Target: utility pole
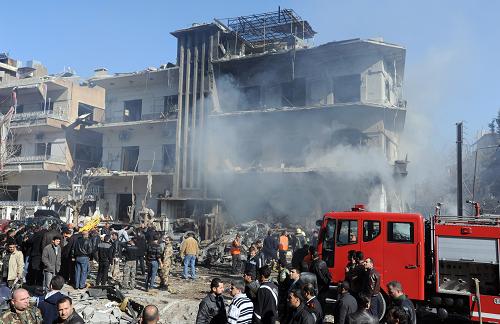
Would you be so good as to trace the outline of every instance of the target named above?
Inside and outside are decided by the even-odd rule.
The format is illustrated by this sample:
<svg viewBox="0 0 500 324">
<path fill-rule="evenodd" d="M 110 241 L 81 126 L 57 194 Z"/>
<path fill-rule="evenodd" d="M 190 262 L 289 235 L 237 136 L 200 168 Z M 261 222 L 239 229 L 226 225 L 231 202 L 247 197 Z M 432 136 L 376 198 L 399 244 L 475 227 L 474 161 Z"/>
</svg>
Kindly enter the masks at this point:
<svg viewBox="0 0 500 324">
<path fill-rule="evenodd" d="M 463 216 L 463 209 L 462 176 L 463 178 L 462 171 L 462 155 L 463 133 L 463 122 L 456 123 L 457 129 L 457 141 L 456 139 L 457 147 L 457 216 Z"/>
</svg>

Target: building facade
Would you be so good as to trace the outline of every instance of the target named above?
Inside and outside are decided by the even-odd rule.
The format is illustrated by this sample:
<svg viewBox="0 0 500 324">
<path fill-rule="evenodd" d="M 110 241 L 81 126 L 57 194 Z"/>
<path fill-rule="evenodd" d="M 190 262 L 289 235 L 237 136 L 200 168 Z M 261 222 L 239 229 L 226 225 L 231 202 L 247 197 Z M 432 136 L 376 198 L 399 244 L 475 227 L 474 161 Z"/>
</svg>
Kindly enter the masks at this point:
<svg viewBox="0 0 500 324">
<path fill-rule="evenodd" d="M 100 209 L 103 213 L 121 221 L 139 221 L 144 218 L 145 210 L 156 215 L 160 212 L 158 198 L 166 196 L 172 189 L 172 183 L 175 167 L 175 134 L 178 110 L 177 106 L 178 68 L 163 66 L 158 69 L 150 69 L 136 73 L 128 73 L 112 76 L 105 74 L 102 69 L 90 82 L 106 89 L 106 112 L 104 122 L 88 128 L 103 135 L 103 151 L 101 167 L 91 175 L 102 180 L 104 191 L 100 201 Z"/>
<path fill-rule="evenodd" d="M 9 98 L 0 104 L 0 113 L 5 114 L 14 106 L 14 113 L 11 118 L 8 136 L 8 155 L 3 158 L 2 179 L 4 189 L 1 196 L 2 206 L 14 206 L 14 213 L 17 218 L 22 207 L 35 207 L 41 205 L 42 198 L 47 197 L 66 199 L 71 191 L 71 172 L 82 172 L 89 167 L 97 165 L 101 159 L 101 135 L 86 130 L 75 121 L 82 117 L 90 123 L 101 121 L 104 116 L 104 92 L 102 88 L 80 84 L 79 78 L 70 73 L 49 76 L 42 64 L 30 62 L 23 68 L 18 68 L 12 59 L 11 65 L 17 73 L 5 74 L 0 83 L 0 98 Z M 11 213 L 4 208 L 2 218 L 9 217 Z"/>
</svg>

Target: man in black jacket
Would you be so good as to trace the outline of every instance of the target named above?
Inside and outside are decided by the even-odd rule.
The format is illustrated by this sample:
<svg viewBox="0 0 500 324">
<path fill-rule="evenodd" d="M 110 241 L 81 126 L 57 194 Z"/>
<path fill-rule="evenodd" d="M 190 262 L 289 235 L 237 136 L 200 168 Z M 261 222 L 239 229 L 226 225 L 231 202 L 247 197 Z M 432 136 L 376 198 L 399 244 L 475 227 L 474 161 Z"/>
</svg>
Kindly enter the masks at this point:
<svg viewBox="0 0 500 324">
<path fill-rule="evenodd" d="M 355 323 L 372 324 L 378 324 L 379 322 L 378 318 L 377 318 L 370 313 L 370 308 L 371 296 L 361 293 L 358 299 L 359 303 L 358 310 L 348 316 L 346 323 L 351 323 L 351 324 Z"/>
<path fill-rule="evenodd" d="M 277 240 L 272 236 L 272 232 L 270 229 L 267 236 L 264 240 L 263 245 L 263 251 L 262 249 L 265 259 L 266 263 L 272 262 L 272 261 L 276 259 L 277 256 L 278 244 Z"/>
<path fill-rule="evenodd" d="M 155 289 L 155 282 L 158 271 L 161 261 L 161 248 L 158 243 L 159 237 L 157 233 L 154 234 L 152 242 L 148 245 L 146 253 L 146 257 L 148 264 L 148 273 L 146 283 L 146 291 L 148 291 L 150 287 Z"/>
<path fill-rule="evenodd" d="M 76 242 L 78 237 L 82 235 L 77 233 L 73 234 L 72 230 L 67 229 L 64 233 L 66 240 L 66 244 L 62 247 L 61 258 L 61 274 L 69 285 L 74 285 L 75 279 L 75 262 L 72 258 L 72 251 Z"/>
<path fill-rule="evenodd" d="M 315 290 L 313 285 L 310 283 L 308 283 L 304 285 L 302 289 L 303 295 L 306 301 L 305 303 L 309 311 L 313 316 L 315 319 L 315 323 L 318 324 L 322 324 L 324 316 L 322 308 L 315 294 Z"/>
<path fill-rule="evenodd" d="M 141 272 L 141 275 L 144 275 L 145 271 L 145 264 L 146 244 L 147 246 L 146 241 L 144 233 L 140 230 L 139 230 L 136 237 L 136 245 L 139 250 L 139 257 L 137 263 L 137 268 L 140 268 Z"/>
<path fill-rule="evenodd" d="M 331 275 L 329 271 L 328 267 L 325 261 L 321 260 L 319 257 L 318 251 L 315 250 L 313 253 L 313 260 L 310 267 L 309 272 L 316 274 L 318 289 L 318 298 L 324 310 L 325 308 L 325 302 L 326 296 L 329 290 L 329 286 L 331 281 Z"/>
<path fill-rule="evenodd" d="M 366 258 L 363 263 L 365 270 L 362 292 L 367 295 L 371 296 L 370 309 L 370 313 L 377 318 L 381 318 L 383 314 L 383 307 L 382 296 L 380 293 L 380 280 L 381 280 L 379 272 L 374 268 L 374 262 L 372 258 Z"/>
<path fill-rule="evenodd" d="M 276 285 L 270 280 L 271 273 L 271 269 L 268 265 L 264 265 L 258 272 L 260 286 L 257 293 L 256 303 L 255 301 L 254 308 L 253 323 L 258 324 L 274 324 L 278 319 L 277 304 L 278 306 L 278 289 Z"/>
<path fill-rule="evenodd" d="M 32 247 L 30 251 L 29 262 L 27 277 L 27 285 L 36 285 L 43 286 L 43 276 L 42 253 L 43 249 L 42 244 L 43 238 L 47 230 L 40 228 L 36 228 L 35 232 L 29 241 L 32 241 L 28 244 Z"/>
<path fill-rule="evenodd" d="M 98 244 L 98 259 L 97 259 L 99 263 L 97 276 L 96 281 L 96 285 L 106 285 L 108 278 L 108 272 L 111 264 L 113 260 L 113 254 L 114 250 L 112 245 L 110 242 L 110 235 L 105 235 L 104 240 Z"/>
<path fill-rule="evenodd" d="M 86 288 L 86 282 L 89 271 L 89 259 L 92 254 L 92 250 L 91 243 L 89 238 L 89 234 L 87 231 L 83 231 L 81 236 L 79 237 L 74 245 L 72 252 L 72 258 L 76 261 L 75 270 L 75 289 L 82 289 Z"/>
<path fill-rule="evenodd" d="M 344 324 L 349 323 L 348 316 L 357 311 L 358 307 L 356 300 L 349 292 L 350 286 L 348 281 L 344 281 L 338 284 L 338 289 L 339 297 L 337 302 L 334 308 L 334 313 L 335 323 Z"/>
<path fill-rule="evenodd" d="M 200 302 L 198 313 L 197 312 L 196 324 L 227 324 L 227 316 L 224 301 L 222 295 L 224 291 L 224 286 L 222 281 L 218 278 L 214 278 L 211 282 L 210 288 L 211 290 L 209 294 Z"/>
<path fill-rule="evenodd" d="M 302 300 L 301 294 L 299 290 L 291 290 L 288 295 L 288 302 L 290 307 L 293 311 L 291 313 L 288 317 L 288 319 L 286 323 L 291 324 L 315 324 L 315 320 L 312 314 L 310 313 Z"/>
<path fill-rule="evenodd" d="M 387 284 L 388 293 L 391 299 L 391 307 L 401 307 L 407 314 L 409 318 L 409 323 L 416 324 L 417 320 L 416 315 L 416 311 L 414 306 L 410 299 L 404 294 L 402 286 L 400 282 L 396 281 L 392 281 Z"/>
<path fill-rule="evenodd" d="M 53 323 L 76 324 L 84 324 L 84 321 L 74 309 L 72 303 L 72 299 L 66 296 L 57 301 L 57 306 L 59 315 L 58 319 Z"/>
<path fill-rule="evenodd" d="M 132 238 L 128 243 L 125 249 L 124 254 L 125 258 L 124 275 L 122 286 L 125 289 L 136 289 L 136 282 L 135 278 L 136 276 L 136 272 L 137 260 L 140 254 L 139 248 L 135 244 L 136 240 Z"/>
</svg>

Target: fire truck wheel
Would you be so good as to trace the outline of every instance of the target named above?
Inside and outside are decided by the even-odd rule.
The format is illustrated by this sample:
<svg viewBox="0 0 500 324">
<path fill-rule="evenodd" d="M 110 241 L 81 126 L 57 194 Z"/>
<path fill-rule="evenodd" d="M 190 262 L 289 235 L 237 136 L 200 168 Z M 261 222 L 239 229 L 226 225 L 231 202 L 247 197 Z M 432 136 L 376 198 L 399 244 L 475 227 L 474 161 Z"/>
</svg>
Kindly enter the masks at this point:
<svg viewBox="0 0 500 324">
<path fill-rule="evenodd" d="M 382 290 L 380 294 L 381 298 L 380 296 L 381 315 L 379 319 L 380 322 L 384 317 L 387 309 L 387 303 L 388 297 Z"/>
</svg>

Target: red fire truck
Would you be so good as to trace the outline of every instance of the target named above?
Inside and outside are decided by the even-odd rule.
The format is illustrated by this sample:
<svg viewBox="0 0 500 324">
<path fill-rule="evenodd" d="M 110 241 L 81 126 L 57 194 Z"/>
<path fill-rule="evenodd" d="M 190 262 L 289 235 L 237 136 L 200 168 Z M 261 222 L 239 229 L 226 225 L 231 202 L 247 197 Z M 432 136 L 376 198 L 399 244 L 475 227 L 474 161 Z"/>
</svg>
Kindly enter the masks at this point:
<svg viewBox="0 0 500 324">
<path fill-rule="evenodd" d="M 365 257 L 373 258 L 376 269 L 381 273 L 382 294 L 387 301 L 386 284 L 394 279 L 401 282 L 405 292 L 419 308 L 436 311 L 442 319 L 450 315 L 460 315 L 475 321 L 481 320 L 485 323 L 500 323 L 500 268 L 499 261 L 500 249 L 500 216 L 484 215 L 473 217 L 442 216 L 438 213 L 429 219 L 425 219 L 422 215 L 413 213 L 366 212 L 363 205 L 357 205 L 349 212 L 328 212 L 317 223 L 320 228 L 318 247 L 318 252 L 329 267 L 334 282 L 342 281 L 345 276 L 345 267 L 348 261 L 348 250 L 362 251 Z"/>
</svg>

